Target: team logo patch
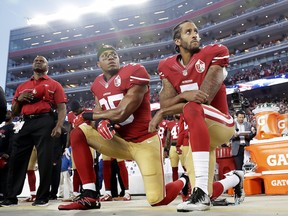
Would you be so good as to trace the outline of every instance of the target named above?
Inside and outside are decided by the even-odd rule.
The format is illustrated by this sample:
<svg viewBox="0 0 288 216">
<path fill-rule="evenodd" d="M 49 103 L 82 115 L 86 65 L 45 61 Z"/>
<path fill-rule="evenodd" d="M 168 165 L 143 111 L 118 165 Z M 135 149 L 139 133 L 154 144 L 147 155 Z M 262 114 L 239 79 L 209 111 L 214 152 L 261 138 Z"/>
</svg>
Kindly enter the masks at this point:
<svg viewBox="0 0 288 216">
<path fill-rule="evenodd" d="M 119 87 L 121 84 L 121 78 L 118 74 L 117 77 L 114 79 L 114 83 L 115 87 Z"/>
<path fill-rule="evenodd" d="M 195 65 L 195 68 L 198 73 L 203 73 L 205 70 L 205 63 L 199 59 L 198 60 Z"/>
</svg>

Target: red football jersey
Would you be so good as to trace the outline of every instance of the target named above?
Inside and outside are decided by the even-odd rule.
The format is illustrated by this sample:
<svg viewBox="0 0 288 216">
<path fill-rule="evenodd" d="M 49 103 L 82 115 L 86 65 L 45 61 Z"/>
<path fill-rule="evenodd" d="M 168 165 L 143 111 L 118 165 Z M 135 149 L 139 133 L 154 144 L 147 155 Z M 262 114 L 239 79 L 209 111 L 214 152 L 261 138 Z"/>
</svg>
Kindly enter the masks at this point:
<svg viewBox="0 0 288 216">
<path fill-rule="evenodd" d="M 167 120 L 163 120 L 159 123 L 158 130 L 158 136 L 159 136 L 161 141 L 162 147 L 165 147 L 165 143 L 167 134 L 167 126 L 169 121 Z"/>
<path fill-rule="evenodd" d="M 149 85 L 150 77 L 147 71 L 142 65 L 138 64 L 128 64 L 128 65 L 121 67 L 118 73 L 112 77 L 109 81 L 105 81 L 103 74 L 98 76 L 93 83 L 91 87 L 91 90 L 98 99 L 102 109 L 107 110 L 116 108 L 120 102 L 126 94 L 129 89 L 135 85 Z M 120 128 L 115 129 L 124 140 L 135 142 L 140 142 L 146 139 L 155 135 L 157 133 L 148 133 L 148 126 L 151 119 L 150 102 L 150 91 L 147 91 L 145 94 L 142 102 L 136 111 L 128 117 L 125 121 L 120 123 Z"/>
<path fill-rule="evenodd" d="M 167 126 L 170 131 L 170 135 L 171 141 L 175 141 L 173 142 L 177 141 L 178 137 L 179 128 L 178 124 L 179 123 L 174 120 L 170 120 L 172 121 L 169 121 L 168 126 Z"/>
<path fill-rule="evenodd" d="M 190 90 L 198 90 L 200 87 L 205 77 L 209 67 L 212 65 L 218 65 L 222 67 L 227 67 L 229 60 L 229 53 L 228 49 L 223 45 L 213 44 L 202 47 L 198 53 L 194 53 L 189 62 L 185 67 L 178 61 L 179 55 L 175 55 L 160 61 L 158 68 L 159 74 L 161 79 L 166 78 L 174 87 L 178 93 Z M 219 110 L 225 114 L 229 114 L 228 109 L 226 93 L 226 88 L 223 82 L 221 87 L 211 103 L 211 105 Z"/>
<path fill-rule="evenodd" d="M 72 127 L 73 129 L 74 127 L 74 120 L 77 116 L 73 113 L 75 112 L 70 111 L 67 115 L 68 121 L 71 125 Z M 93 110 L 89 108 L 84 108 L 83 111 L 92 112 Z M 88 124 L 90 124 L 90 120 L 89 120 L 85 122 Z"/>
<path fill-rule="evenodd" d="M 190 145 L 189 144 L 189 135 L 188 126 L 184 119 L 183 113 L 181 116 L 180 114 L 180 118 L 178 123 L 179 127 L 177 145 L 178 146 L 180 147 L 181 145 L 186 146 Z"/>
</svg>

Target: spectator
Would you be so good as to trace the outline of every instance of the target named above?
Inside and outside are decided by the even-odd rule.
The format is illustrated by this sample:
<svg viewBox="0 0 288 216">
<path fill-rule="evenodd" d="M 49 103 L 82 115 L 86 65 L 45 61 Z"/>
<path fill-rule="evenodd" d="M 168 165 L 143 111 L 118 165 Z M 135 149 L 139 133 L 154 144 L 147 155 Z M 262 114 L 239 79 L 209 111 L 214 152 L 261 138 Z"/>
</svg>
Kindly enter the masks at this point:
<svg viewBox="0 0 288 216">
<path fill-rule="evenodd" d="M 245 121 L 245 112 L 241 110 L 240 110 L 236 112 L 235 131 L 234 135 L 231 139 L 232 145 L 232 155 L 234 159 L 236 170 L 243 170 L 244 152 L 244 148 L 245 146 L 249 146 L 250 142 L 251 139 L 256 135 L 256 131 L 252 132 L 251 128 L 251 124 L 249 122 Z"/>
<path fill-rule="evenodd" d="M 69 198 L 72 199 L 73 197 L 73 187 L 71 179 L 72 171 L 72 162 L 71 157 L 66 157 L 66 155 L 62 155 L 61 172 L 60 182 L 59 187 L 59 197 L 64 198 L 65 198 L 65 188 L 67 189 L 68 193 L 68 200 Z M 68 150 L 70 153 L 71 155 L 71 147 L 69 147 Z"/>
</svg>

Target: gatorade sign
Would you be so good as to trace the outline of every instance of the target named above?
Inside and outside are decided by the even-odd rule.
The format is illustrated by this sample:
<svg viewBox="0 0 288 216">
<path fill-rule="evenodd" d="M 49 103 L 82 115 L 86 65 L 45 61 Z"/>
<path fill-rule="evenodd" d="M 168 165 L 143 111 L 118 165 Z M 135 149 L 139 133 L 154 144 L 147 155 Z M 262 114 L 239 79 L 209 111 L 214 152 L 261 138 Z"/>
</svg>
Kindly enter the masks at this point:
<svg viewBox="0 0 288 216">
<path fill-rule="evenodd" d="M 274 155 L 269 155 L 267 158 L 267 164 L 270 166 L 283 166 L 288 165 L 288 154 L 272 154 Z"/>
<path fill-rule="evenodd" d="M 288 179 L 279 179 L 277 180 L 275 179 L 271 181 L 271 185 L 275 187 L 282 186 L 288 186 Z"/>
</svg>

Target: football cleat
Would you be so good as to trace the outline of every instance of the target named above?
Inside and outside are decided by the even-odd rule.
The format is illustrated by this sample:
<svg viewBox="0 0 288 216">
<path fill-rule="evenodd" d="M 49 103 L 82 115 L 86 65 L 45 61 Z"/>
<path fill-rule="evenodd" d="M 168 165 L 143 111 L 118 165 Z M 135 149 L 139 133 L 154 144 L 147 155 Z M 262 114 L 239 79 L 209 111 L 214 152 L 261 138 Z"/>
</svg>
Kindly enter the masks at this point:
<svg viewBox="0 0 288 216">
<path fill-rule="evenodd" d="M 233 188 L 234 190 L 234 199 L 235 205 L 239 204 L 244 201 L 245 197 L 245 193 L 243 188 L 244 176 L 244 172 L 241 170 L 235 170 L 234 173 L 239 179 L 239 183 Z"/>
<path fill-rule="evenodd" d="M 123 201 L 130 201 L 131 199 L 131 195 L 130 194 L 126 192 L 124 196 L 123 197 Z"/>
<path fill-rule="evenodd" d="M 36 198 L 36 195 L 31 195 L 31 196 L 25 199 L 24 202 L 34 202 Z"/>
<path fill-rule="evenodd" d="M 201 188 L 195 187 L 193 190 L 193 192 L 186 202 L 184 202 L 179 204 L 177 207 L 177 212 L 183 212 L 198 211 L 202 211 L 209 210 L 211 205 L 211 202 L 209 197 Z"/>
<path fill-rule="evenodd" d="M 113 199 L 111 195 L 106 193 L 106 194 L 101 197 L 100 196 L 100 200 L 101 202 L 112 201 Z"/>
<path fill-rule="evenodd" d="M 96 209 L 100 209 L 101 205 L 101 204 L 99 201 L 98 195 L 97 195 L 96 191 L 88 190 L 83 190 L 83 194 L 82 192 L 77 198 L 76 197 L 72 203 L 65 205 L 59 205 L 58 208 L 60 210 L 85 210 Z"/>
</svg>

